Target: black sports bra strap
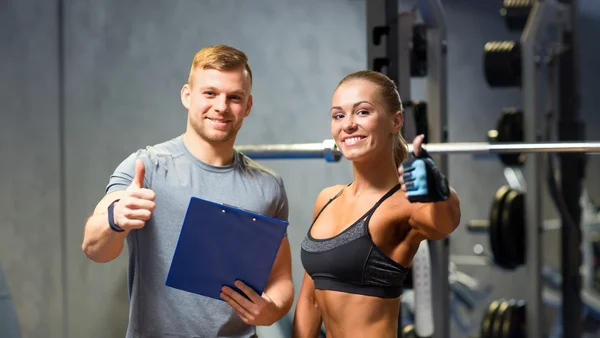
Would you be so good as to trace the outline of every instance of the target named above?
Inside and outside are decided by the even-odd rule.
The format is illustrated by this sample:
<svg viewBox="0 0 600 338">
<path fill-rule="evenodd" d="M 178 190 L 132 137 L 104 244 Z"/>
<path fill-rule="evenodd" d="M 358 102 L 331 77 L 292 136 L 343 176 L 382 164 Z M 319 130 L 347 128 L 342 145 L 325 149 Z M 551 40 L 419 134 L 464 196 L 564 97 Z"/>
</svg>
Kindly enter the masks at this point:
<svg viewBox="0 0 600 338">
<path fill-rule="evenodd" d="M 388 198 L 394 194 L 394 193 L 400 189 L 401 185 L 402 184 L 397 184 L 392 188 L 383 196 L 378 201 L 374 206 L 373 209 L 375 209 L 383 202 Z"/>
<path fill-rule="evenodd" d="M 375 210 L 388 198 L 390 197 L 401 188 L 401 184 L 397 184 L 392 188 L 383 196 L 375 203 L 375 205 L 364 215 L 367 216 L 362 218 L 367 220 L 370 219 Z"/>
<path fill-rule="evenodd" d="M 343 189 L 343 187 L 336 195 L 329 199 L 327 203 L 321 208 L 315 217 L 312 223 L 313 225 L 325 208 L 334 200 L 342 193 Z"/>
<path fill-rule="evenodd" d="M 368 218 L 370 218 L 371 214 L 376 210 L 378 206 L 397 191 L 398 191 L 402 185 L 398 184 L 392 188 L 383 196 L 375 203 L 375 205 L 364 215 Z M 312 226 L 326 207 L 342 193 L 343 189 L 341 189 L 336 195 L 329 199 L 329 200 L 319 211 L 315 217 L 311 225 L 312 228 Z M 351 185 L 351 183 L 347 185 L 347 186 Z"/>
</svg>

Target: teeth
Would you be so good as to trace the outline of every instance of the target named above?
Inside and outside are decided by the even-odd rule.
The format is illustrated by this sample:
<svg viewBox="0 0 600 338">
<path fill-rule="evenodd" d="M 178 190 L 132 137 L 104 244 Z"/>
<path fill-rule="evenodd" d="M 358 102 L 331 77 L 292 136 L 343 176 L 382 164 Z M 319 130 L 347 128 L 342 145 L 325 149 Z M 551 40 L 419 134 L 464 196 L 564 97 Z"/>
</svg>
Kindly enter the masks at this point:
<svg viewBox="0 0 600 338">
<path fill-rule="evenodd" d="M 346 139 L 344 141 L 345 144 L 351 145 L 356 143 L 362 139 L 361 137 L 354 137 Z"/>
</svg>

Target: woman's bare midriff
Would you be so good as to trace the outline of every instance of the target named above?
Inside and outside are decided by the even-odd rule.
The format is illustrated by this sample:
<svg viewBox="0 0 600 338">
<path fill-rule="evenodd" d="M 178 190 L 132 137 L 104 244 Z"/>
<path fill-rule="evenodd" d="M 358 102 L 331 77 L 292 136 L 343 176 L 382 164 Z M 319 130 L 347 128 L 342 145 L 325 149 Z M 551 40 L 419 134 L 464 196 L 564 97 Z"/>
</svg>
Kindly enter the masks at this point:
<svg viewBox="0 0 600 338">
<path fill-rule="evenodd" d="M 326 338 L 365 337 L 392 338 L 397 337 L 400 298 L 393 298 L 387 299 L 333 291 L 315 290 L 315 295 L 322 317 L 326 330 Z"/>
</svg>

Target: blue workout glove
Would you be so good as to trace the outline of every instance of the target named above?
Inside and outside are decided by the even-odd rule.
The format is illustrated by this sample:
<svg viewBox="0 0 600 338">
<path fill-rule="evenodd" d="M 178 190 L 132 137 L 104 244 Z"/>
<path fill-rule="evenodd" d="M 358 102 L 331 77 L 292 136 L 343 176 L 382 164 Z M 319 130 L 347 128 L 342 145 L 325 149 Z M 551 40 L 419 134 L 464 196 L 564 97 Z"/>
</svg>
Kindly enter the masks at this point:
<svg viewBox="0 0 600 338">
<path fill-rule="evenodd" d="M 421 149 L 419 157 L 412 153 L 411 158 L 402 163 L 403 169 L 403 179 L 407 192 L 407 196 L 410 202 L 433 202 L 444 201 L 448 199 L 450 194 L 448 182 L 444 175 L 437 169 L 433 160 L 425 149 Z"/>
</svg>

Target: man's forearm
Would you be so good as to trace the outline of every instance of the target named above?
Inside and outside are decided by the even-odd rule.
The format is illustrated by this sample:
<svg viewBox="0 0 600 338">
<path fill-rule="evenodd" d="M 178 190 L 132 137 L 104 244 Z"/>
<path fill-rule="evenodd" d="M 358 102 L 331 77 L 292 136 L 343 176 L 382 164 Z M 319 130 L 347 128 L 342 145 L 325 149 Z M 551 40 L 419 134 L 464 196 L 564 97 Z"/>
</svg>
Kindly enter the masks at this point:
<svg viewBox="0 0 600 338">
<path fill-rule="evenodd" d="M 123 250 L 125 237 L 127 236 L 128 231 L 118 233 L 110 229 L 106 213 L 101 213 L 91 216 L 88 220 L 85 227 L 82 249 L 91 260 L 98 262 L 108 262 L 118 257 Z"/>
<path fill-rule="evenodd" d="M 274 321 L 276 321 L 280 319 L 288 313 L 293 303 L 294 297 L 294 290 L 293 281 L 289 278 L 285 277 L 281 277 L 274 280 L 265 288 L 265 293 L 274 303 L 277 307 L 278 310 L 277 317 Z"/>
</svg>

